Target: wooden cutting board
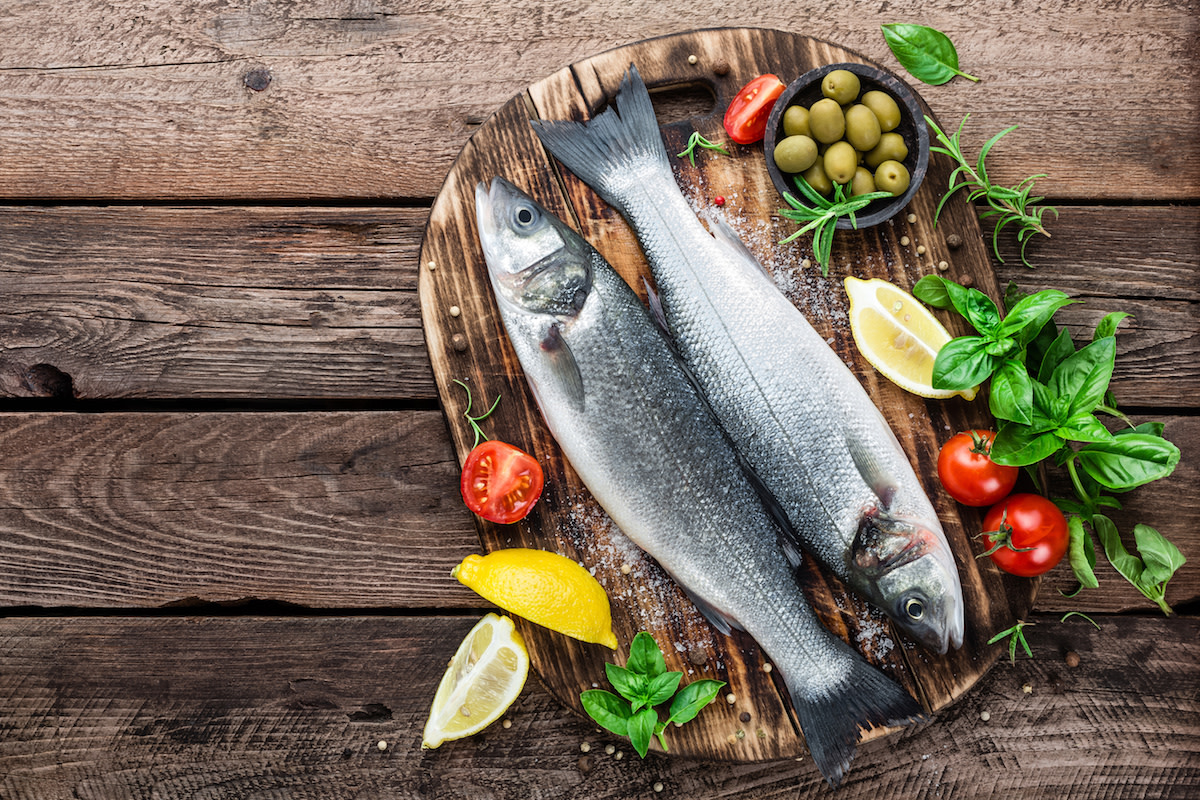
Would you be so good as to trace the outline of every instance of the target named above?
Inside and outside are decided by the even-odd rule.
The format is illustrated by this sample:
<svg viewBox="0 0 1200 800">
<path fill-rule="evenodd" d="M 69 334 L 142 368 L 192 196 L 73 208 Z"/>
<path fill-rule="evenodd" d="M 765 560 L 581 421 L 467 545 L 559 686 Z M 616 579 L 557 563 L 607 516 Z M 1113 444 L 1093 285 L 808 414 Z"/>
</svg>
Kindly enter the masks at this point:
<svg viewBox="0 0 1200 800">
<path fill-rule="evenodd" d="M 1027 613 L 1037 592 L 1037 582 L 1003 576 L 986 560 L 975 560 L 981 513 L 959 506 L 942 493 L 936 477 L 936 452 L 951 433 L 988 422 L 985 401 L 927 401 L 906 393 L 877 374 L 858 354 L 849 332 L 843 277 L 882 277 L 907 289 L 944 259 L 950 276 L 999 297 L 978 220 L 961 195 L 948 203 L 935 229 L 934 212 L 953 166 L 937 155 L 907 212 L 869 230 L 837 232 L 829 278 L 803 262 L 811 256 L 811 237 L 778 245 L 796 227 L 773 214 L 782 204 L 765 170 L 761 144 L 743 147 L 727 141 L 721 119 L 729 100 L 750 78 L 771 71 L 787 82 L 818 65 L 849 61 L 872 63 L 852 51 L 804 36 L 763 29 L 713 29 L 669 36 L 625 46 L 576 63 L 526 89 L 494 113 L 463 148 L 432 208 L 421 252 L 419 289 L 425 333 L 440 396 L 461 463 L 474 441 L 465 419 L 466 394 L 451 381 L 462 379 L 488 404 L 498 393 L 503 399 L 484 430 L 535 454 L 546 470 L 546 492 L 530 517 L 512 526 L 477 521 L 483 548 L 532 547 L 563 553 L 591 569 L 610 595 L 620 652 L 579 642 L 519 620 L 536 672 L 561 702 L 582 715 L 578 693 L 594 686 L 607 687 L 603 665 L 608 659 L 624 663 L 629 642 L 639 630 L 649 631 L 664 649 L 669 668 L 684 671 L 684 683 L 703 677 L 728 681 L 727 695 L 692 722 L 667 734 L 671 755 L 751 762 L 806 754 L 782 681 L 752 639 L 738 632 L 726 638 L 712 628 L 665 573 L 617 530 L 565 461 L 541 419 L 494 303 L 476 230 L 473 197 L 475 184 L 502 174 L 577 229 L 644 296 L 641 277 L 649 275 L 639 244 L 621 217 L 544 152 L 528 123 L 529 118 L 584 120 L 605 107 L 630 63 L 636 64 L 652 93 L 669 153 L 681 152 L 693 130 L 726 144 L 731 156 L 701 152 L 694 165 L 672 158 L 677 180 L 696 209 L 725 218 L 862 382 L 891 423 L 939 513 L 959 564 L 967 616 L 966 641 L 960 650 L 938 657 L 898 634 L 886 619 L 809 560 L 800 573 L 807 595 L 823 622 L 935 712 L 957 699 L 983 675 L 1003 649 L 986 641 Z M 962 238 L 955 250 L 946 245 L 949 233 Z M 952 333 L 967 332 L 950 321 Z M 872 729 L 864 739 L 887 733 Z"/>
</svg>

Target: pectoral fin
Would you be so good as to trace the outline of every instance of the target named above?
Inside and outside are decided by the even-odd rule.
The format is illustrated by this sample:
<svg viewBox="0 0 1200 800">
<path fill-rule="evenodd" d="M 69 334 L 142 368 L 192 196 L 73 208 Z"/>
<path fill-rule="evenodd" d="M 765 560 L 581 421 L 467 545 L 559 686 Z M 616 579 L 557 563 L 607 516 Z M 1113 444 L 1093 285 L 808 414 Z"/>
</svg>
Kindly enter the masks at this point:
<svg viewBox="0 0 1200 800">
<path fill-rule="evenodd" d="M 551 323 L 540 345 L 550 364 L 550 371 L 553 379 L 562 393 L 577 411 L 584 411 L 584 389 L 582 376 L 574 356 L 568 344 L 563 338 L 557 323 Z"/>
<path fill-rule="evenodd" d="M 889 510 L 897 492 L 897 488 L 892 478 L 885 470 L 873 452 L 863 445 L 861 441 L 856 438 L 848 436 L 845 441 L 852 459 L 862 479 L 879 500 L 880 509 Z"/>
</svg>

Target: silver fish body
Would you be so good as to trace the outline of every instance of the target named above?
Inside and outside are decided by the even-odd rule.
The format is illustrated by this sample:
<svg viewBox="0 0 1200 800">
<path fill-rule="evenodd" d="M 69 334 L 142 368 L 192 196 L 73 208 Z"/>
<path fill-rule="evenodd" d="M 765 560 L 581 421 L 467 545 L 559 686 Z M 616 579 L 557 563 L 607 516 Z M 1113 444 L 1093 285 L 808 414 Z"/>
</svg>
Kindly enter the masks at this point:
<svg viewBox="0 0 1200 800">
<path fill-rule="evenodd" d="M 743 629 L 759 643 L 784 678 L 814 759 L 832 785 L 840 781 L 854 753 L 860 725 L 903 724 L 920 718 L 921 708 L 906 692 L 821 625 L 808 604 L 781 549 L 778 529 L 745 475 L 730 444 L 644 306 L 609 264 L 574 232 L 503 178 L 476 189 L 477 225 L 502 320 L 547 424 L 575 471 L 621 530 L 664 568 L 718 627 Z"/>
<path fill-rule="evenodd" d="M 622 213 L 634 228 L 654 274 L 666 323 L 680 355 L 739 452 L 785 515 L 795 541 L 888 615 L 908 634 L 939 654 L 962 644 L 964 623 L 962 592 L 954 559 L 937 516 L 890 427 L 849 369 L 783 294 L 732 231 L 719 224 L 712 236 L 689 206 L 674 180 L 646 88 L 632 66 L 616 96 L 616 105 L 587 122 L 533 122 L 534 128 L 548 150 Z"/>
</svg>

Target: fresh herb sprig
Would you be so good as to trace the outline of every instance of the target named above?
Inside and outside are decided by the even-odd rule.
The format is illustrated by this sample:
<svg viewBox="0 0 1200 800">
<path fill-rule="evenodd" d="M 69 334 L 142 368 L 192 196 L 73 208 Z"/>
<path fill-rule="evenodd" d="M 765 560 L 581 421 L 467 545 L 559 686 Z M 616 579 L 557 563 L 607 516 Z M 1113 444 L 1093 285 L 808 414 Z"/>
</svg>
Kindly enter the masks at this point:
<svg viewBox="0 0 1200 800">
<path fill-rule="evenodd" d="M 683 674 L 677 671 L 667 671 L 662 652 L 651 635 L 640 631 L 631 644 L 629 659 L 624 667 L 611 663 L 605 664 L 607 678 L 620 695 L 604 690 L 592 689 L 581 692 L 581 702 L 585 711 L 597 724 L 615 734 L 628 737 L 634 748 L 643 759 L 647 754 L 652 737 L 657 737 L 664 751 L 668 749 L 663 733 L 669 724 L 681 725 L 695 718 L 704 707 L 713 701 L 725 683 L 707 679 L 692 682 L 676 692 Z M 667 720 L 661 721 L 655 707 L 671 700 Z"/>
<path fill-rule="evenodd" d="M 852 225 L 857 228 L 856 213 L 877 199 L 892 197 L 890 192 L 874 192 L 857 195 L 848 195 L 849 189 L 841 184 L 834 183 L 834 197 L 832 201 L 819 193 L 800 175 L 795 175 L 795 184 L 812 205 L 805 205 L 788 192 L 783 194 L 784 199 L 793 208 L 777 210 L 778 215 L 798 223 L 805 223 L 802 228 L 779 242 L 783 244 L 790 242 L 807 232 L 812 231 L 814 256 L 821 269 L 822 276 L 827 276 L 834 235 L 838 219 L 848 216 Z"/>
<path fill-rule="evenodd" d="M 695 164 L 695 149 L 698 146 L 704 149 L 713 150 L 725 155 L 730 155 L 722 146 L 707 139 L 696 130 L 690 135 L 687 147 L 681 152 L 676 155 L 677 158 L 687 157 L 693 167 Z"/>
<path fill-rule="evenodd" d="M 1114 495 L 1171 475 L 1180 459 L 1180 450 L 1163 436 L 1163 424 L 1154 421 L 1135 425 L 1119 410 L 1109 387 L 1115 364 L 1115 334 L 1126 313 L 1108 313 L 1097 326 L 1091 342 L 1077 350 L 1067 330 L 1059 330 L 1052 316 L 1072 300 L 1052 289 L 1022 296 L 1013 286 L 1006 294 L 1006 316 L 988 296 L 933 274 L 917 281 L 912 294 L 933 307 L 956 309 L 979 333 L 954 339 L 940 350 L 934 362 L 932 385 L 937 389 L 968 390 L 990 378 L 989 407 L 999 426 L 990 457 L 998 464 L 1026 467 L 1037 482 L 1039 463 L 1048 460 L 1068 473 L 1075 497 L 1054 500 L 1069 516 L 1069 560 L 1081 587 L 1097 587 L 1095 544 L 1085 525 L 1100 538 L 1106 557 L 1119 573 L 1166 614 L 1173 613 L 1164 600 L 1166 584 L 1186 560 L 1176 547 L 1154 529 L 1144 525 L 1135 526 L 1134 535 L 1140 557 L 1127 552 L 1112 521 L 1102 511 L 1122 506 Z M 1096 414 L 1117 418 L 1125 427 L 1111 433 Z"/>
<path fill-rule="evenodd" d="M 933 28 L 914 24 L 895 23 L 881 25 L 884 38 L 893 53 L 904 68 L 917 79 L 934 86 L 944 84 L 957 75 L 974 82 L 980 79 L 959 70 L 958 53 L 948 36 Z"/>
<path fill-rule="evenodd" d="M 481 439 L 487 442 L 488 438 L 483 432 L 478 423 L 486 419 L 494 412 L 502 397 L 498 394 L 492 405 L 483 414 L 471 416 L 471 410 L 473 403 L 471 390 L 466 383 L 458 379 L 453 379 L 453 383 L 461 386 L 467 393 L 467 407 L 462 416 L 467 420 L 474 433 L 475 437 L 472 447 L 478 446 Z"/>
<path fill-rule="evenodd" d="M 1018 620 L 1014 626 L 998 633 L 988 640 L 989 645 L 1008 637 L 1010 663 L 1015 665 L 1016 649 L 1019 642 L 1028 657 L 1032 659 L 1033 655 L 1023 631 L 1025 627 L 1037 624 Z"/>
<path fill-rule="evenodd" d="M 987 202 L 988 209 L 980 213 L 980 218 L 994 218 L 993 250 L 997 260 L 1004 263 L 999 251 L 999 236 L 1001 231 L 1011 224 L 1016 224 L 1021 260 L 1028 267 L 1032 267 L 1025 254 L 1029 240 L 1035 233 L 1050 237 L 1043 224 L 1045 213 L 1052 212 L 1057 219 L 1058 213 L 1054 207 L 1037 205 L 1044 197 L 1030 197 L 1036 180 L 1048 176 L 1040 174 L 1027 177 L 1016 186 L 1009 188 L 992 183 L 987 174 L 985 160 L 992 147 L 1005 135 L 1016 129 L 1017 125 L 1010 126 L 991 137 L 981 149 L 976 164 L 972 165 L 963 154 L 960 140 L 963 129 L 970 115 L 964 116 L 954 134 L 948 137 L 929 116 L 925 116 L 926 123 L 941 146 L 931 145 L 930 150 L 950 157 L 958 163 L 949 179 L 949 187 L 935 210 L 935 224 L 946 201 L 960 189 L 969 188 L 968 203 L 981 198 Z"/>
</svg>

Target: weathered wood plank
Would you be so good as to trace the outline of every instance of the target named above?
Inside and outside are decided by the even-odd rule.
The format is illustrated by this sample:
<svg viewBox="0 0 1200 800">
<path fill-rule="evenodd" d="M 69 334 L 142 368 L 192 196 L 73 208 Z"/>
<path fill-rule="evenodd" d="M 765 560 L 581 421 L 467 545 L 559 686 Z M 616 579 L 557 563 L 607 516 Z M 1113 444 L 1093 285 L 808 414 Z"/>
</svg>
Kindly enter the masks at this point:
<svg viewBox="0 0 1200 800">
<path fill-rule="evenodd" d="M 370 413 L 0 415 L 0 553 L 0 605 L 121 607 L 166 605 L 192 599 L 222 602 L 257 597 L 320 607 L 473 606 L 484 602 L 449 577 L 450 568 L 479 545 L 458 489 L 458 469 L 439 412 Z"/>
<path fill-rule="evenodd" d="M 431 399 L 436 397 L 416 298 L 417 260 L 427 209 L 338 208 L 0 208 L 0 396 L 31 397 L 65 391 L 87 399 L 146 398 L 306 398 Z M 1083 339 L 1103 312 L 1120 309 L 1138 315 L 1122 327 L 1114 389 L 1125 406 L 1193 408 L 1200 391 L 1200 215 L 1194 207 L 1136 207 L 1132 208 L 1070 207 L 1051 226 L 1053 237 L 1030 245 L 1035 271 L 1021 267 L 1006 236 L 998 276 L 1001 285 L 1013 280 L 1028 290 L 1057 287 L 1086 301 L 1059 312 L 1064 323 Z M 69 385 L 29 371 L 43 363 L 72 378 Z"/>
<path fill-rule="evenodd" d="M 0 211 L 0 395 L 31 396 L 60 392 L 84 398 L 174 397 L 300 397 L 385 398 L 432 394 L 432 381 L 417 307 L 415 261 L 423 218 L 421 211 L 376 209 L 276 209 L 50 208 Z M 48 385 L 31 368 L 42 363 L 70 377 L 68 386 Z"/>
<path fill-rule="evenodd" d="M 0 75 L 0 184 L 6 197 L 123 198 L 430 197 L 478 122 L 528 85 L 577 60 L 627 43 L 709 24 L 779 27 L 834 42 L 899 70 L 879 32 L 879 24 L 913 19 L 946 31 L 956 43 L 964 67 L 983 81 L 919 89 L 948 124 L 971 112 L 966 145 L 973 152 L 989 135 L 1017 122 L 1023 126 L 995 151 L 993 177 L 1009 185 L 1033 173 L 1049 172 L 1042 186 L 1049 195 L 1078 198 L 1196 198 L 1200 184 L 1200 146 L 1194 136 L 1197 94 L 1161 76 L 1195 72 L 1197 2 L 1081 3 L 1059 0 L 1039 4 L 1035 14 L 1023 3 L 976 5 L 902 0 L 845 14 L 843 5 L 832 0 L 738 7 L 702 0 L 654 7 L 608 2 L 583 15 L 531 0 L 499 4 L 485 0 L 445 5 L 381 0 L 368 6 L 347 0 L 303 4 L 263 3 L 244 8 L 197 0 L 150 8 L 138 2 L 85 0 L 66 17 L 38 3 L 13 3 L 0 22 Z M 1133 68 L 1153 52 L 1154 69 Z M 1121 164 L 1120 180 L 1113 180 L 1112 164 Z"/>
<path fill-rule="evenodd" d="M 0 620 L 0 731 L 0 795 L 13 800 L 73 798 L 193 798 L 197 796 L 309 796 L 318 785 L 323 799 L 393 796 L 434 800 L 464 797 L 622 798 L 658 796 L 652 786 L 661 782 L 663 797 L 770 799 L 825 796 L 829 793 L 808 758 L 740 765 L 713 764 L 653 754 L 643 762 L 627 746 L 566 711 L 534 680 L 507 715 L 512 727 L 493 726 L 474 738 L 422 752 L 418 740 L 444 663 L 475 618 L 116 618 L 12 618 Z M 1078 800 L 1191 799 L 1200 789 L 1200 620 L 1104 616 L 1101 630 L 1041 614 L 1028 636 L 1036 657 L 997 665 L 970 694 L 930 722 L 902 735 L 864 744 L 838 797 L 853 800 L 883 797 L 1070 797 Z M 755 719 L 743 723 L 724 702 L 701 713 L 728 719 L 729 732 L 756 736 Z M 1063 662 L 1068 650 L 1081 657 L 1074 669 Z M 603 750 L 611 742 L 623 758 Z"/>
<path fill-rule="evenodd" d="M 450 568 L 481 547 L 473 523 L 457 492 L 458 465 L 438 412 L 363 412 L 355 413 L 270 413 L 0 414 L 0 606 L 154 607 L 186 601 L 227 602 L 253 597 L 319 608 L 456 608 L 488 605 L 449 576 Z M 1186 454 L 1174 476 L 1126 494 L 1126 509 L 1112 516 L 1126 535 L 1136 522 L 1152 522 L 1191 559 L 1170 585 L 1168 601 L 1178 606 L 1200 599 L 1200 482 L 1200 419 L 1170 416 L 1165 432 Z M 1075 585 L 1065 564 L 1046 577 L 1037 603 L 1040 610 L 1116 611 L 1154 607 L 1103 563 L 1098 572 L 1102 587 L 1069 600 L 1059 595 Z"/>
</svg>

